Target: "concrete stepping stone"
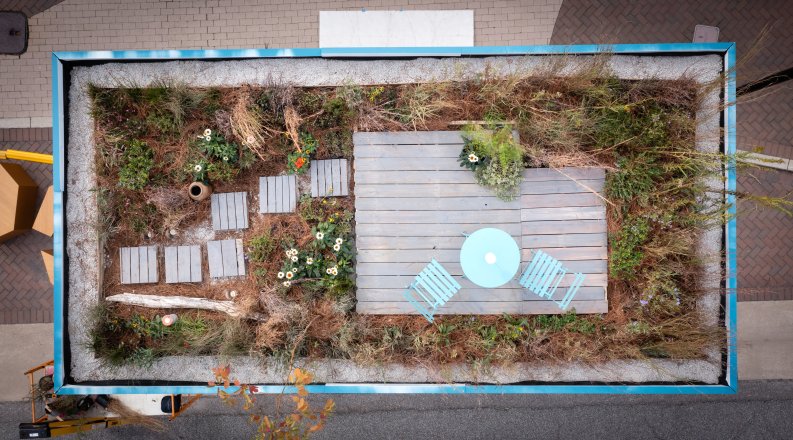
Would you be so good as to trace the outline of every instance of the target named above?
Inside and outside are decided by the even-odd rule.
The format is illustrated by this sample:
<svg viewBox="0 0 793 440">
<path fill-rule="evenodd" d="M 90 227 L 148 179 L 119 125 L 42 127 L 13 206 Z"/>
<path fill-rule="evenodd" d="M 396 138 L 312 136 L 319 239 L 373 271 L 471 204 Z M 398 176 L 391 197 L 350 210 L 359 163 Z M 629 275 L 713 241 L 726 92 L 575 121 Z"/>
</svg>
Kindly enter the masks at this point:
<svg viewBox="0 0 793 440">
<path fill-rule="evenodd" d="M 169 246 L 164 248 L 165 262 L 165 283 L 202 282 L 201 250 L 199 245 L 192 245 L 190 246 Z"/>
<path fill-rule="evenodd" d="M 157 246 L 141 246 L 139 247 L 124 247 L 120 248 L 121 273 L 121 284 L 158 283 Z"/>
<path fill-rule="evenodd" d="M 215 193 L 211 195 L 212 223 L 214 230 L 236 230 L 248 228 L 248 207 L 247 192 L 234 192 L 232 193 Z"/>
<path fill-rule="evenodd" d="M 317 197 L 344 196 L 349 196 L 349 187 L 348 164 L 346 159 L 332 159 L 328 160 L 316 160 L 311 163 L 310 171 L 311 177 L 311 197 Z"/>
<path fill-rule="evenodd" d="M 259 189 L 260 213 L 283 213 L 294 212 L 296 208 L 297 198 L 297 188 L 295 175 L 283 175 L 281 176 L 268 176 L 260 177 L 259 182 L 260 184 Z"/>
<path fill-rule="evenodd" d="M 207 244 L 208 258 L 210 277 L 215 278 L 238 276 L 245 276 L 245 268 L 242 239 L 228 239 L 226 240 L 209 241 Z"/>
</svg>

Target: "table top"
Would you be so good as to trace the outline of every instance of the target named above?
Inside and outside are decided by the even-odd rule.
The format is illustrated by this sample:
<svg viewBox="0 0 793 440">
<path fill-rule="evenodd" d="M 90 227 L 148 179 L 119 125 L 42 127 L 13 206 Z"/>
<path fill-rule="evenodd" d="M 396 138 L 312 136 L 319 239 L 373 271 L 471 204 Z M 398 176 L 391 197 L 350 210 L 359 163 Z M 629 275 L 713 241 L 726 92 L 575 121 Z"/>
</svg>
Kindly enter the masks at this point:
<svg viewBox="0 0 793 440">
<path fill-rule="evenodd" d="M 496 228 L 484 228 L 476 231 L 466 238 L 460 252 L 460 261 L 465 276 L 474 283 L 482 287 L 491 288 L 498 287 L 510 281 L 518 271 L 520 263 L 520 249 L 516 242 L 508 233 Z"/>
</svg>

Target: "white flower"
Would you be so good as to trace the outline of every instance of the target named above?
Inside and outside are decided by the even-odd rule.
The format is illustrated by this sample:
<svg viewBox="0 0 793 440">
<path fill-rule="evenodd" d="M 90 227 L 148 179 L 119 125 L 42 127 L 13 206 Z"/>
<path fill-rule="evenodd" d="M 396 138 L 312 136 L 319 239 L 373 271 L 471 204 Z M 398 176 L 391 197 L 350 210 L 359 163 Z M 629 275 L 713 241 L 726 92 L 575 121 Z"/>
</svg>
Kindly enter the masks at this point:
<svg viewBox="0 0 793 440">
<path fill-rule="evenodd" d="M 298 250 L 294 248 L 292 248 L 288 251 L 292 254 L 289 256 L 293 255 L 297 255 L 298 254 Z"/>
<path fill-rule="evenodd" d="M 211 129 L 205 129 L 204 132 L 204 136 L 205 138 L 210 136 L 212 133 Z"/>
<path fill-rule="evenodd" d="M 343 243 L 343 239 L 341 238 L 337 238 L 335 241 L 335 242 L 337 245 L 341 245 Z"/>
<path fill-rule="evenodd" d="M 327 268 L 326 271 L 327 274 L 331 274 L 332 273 L 332 269 L 331 268 Z"/>
<path fill-rule="evenodd" d="M 211 139 L 211 137 L 207 135 L 207 136 L 204 137 L 205 142 L 206 141 L 210 141 Z"/>
<path fill-rule="evenodd" d="M 201 172 L 203 168 L 200 164 L 196 164 L 194 167 L 194 171 L 197 172 Z"/>
<path fill-rule="evenodd" d="M 298 257 L 296 255 L 292 255 L 291 257 L 291 261 L 293 262 L 297 262 L 298 261 Z"/>
<path fill-rule="evenodd" d="M 289 281 L 290 280 L 294 277 L 294 273 L 291 271 L 287 272 L 286 273 L 286 277 Z"/>
<path fill-rule="evenodd" d="M 330 274 L 334 276 L 338 274 L 338 270 L 336 266 L 334 266 L 330 268 Z"/>
<path fill-rule="evenodd" d="M 316 237 L 317 240 L 322 240 L 324 237 L 324 233 L 320 232 L 317 232 L 315 237 Z"/>
<path fill-rule="evenodd" d="M 251 145 L 255 143 L 255 139 L 254 136 L 250 135 L 251 136 L 248 136 L 246 140 L 248 144 L 252 144 Z"/>
<path fill-rule="evenodd" d="M 228 156 L 224 156 L 223 159 L 223 161 L 227 161 L 229 160 Z"/>
<path fill-rule="evenodd" d="M 469 162 L 474 163 L 478 162 L 479 159 L 477 155 L 472 153 L 468 157 Z"/>
<path fill-rule="evenodd" d="M 335 244 L 333 247 L 333 250 L 337 252 L 340 251 L 341 247 L 339 244 Z"/>
<path fill-rule="evenodd" d="M 284 287 L 289 287 L 291 286 L 291 282 L 289 281 L 285 281 L 282 283 Z"/>
<path fill-rule="evenodd" d="M 284 278 L 285 275 L 284 272 L 278 272 L 277 277 L 280 279 Z"/>
<path fill-rule="evenodd" d="M 306 260 L 306 264 L 308 265 L 312 265 L 313 263 L 313 258 L 309 257 Z"/>
</svg>

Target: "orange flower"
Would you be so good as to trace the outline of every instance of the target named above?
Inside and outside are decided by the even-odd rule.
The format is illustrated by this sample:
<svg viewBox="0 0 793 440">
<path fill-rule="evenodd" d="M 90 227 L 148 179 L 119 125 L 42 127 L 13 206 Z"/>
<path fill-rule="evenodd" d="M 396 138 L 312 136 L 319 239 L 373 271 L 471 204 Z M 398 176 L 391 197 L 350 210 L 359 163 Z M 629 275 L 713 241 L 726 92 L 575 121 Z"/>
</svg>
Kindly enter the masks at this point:
<svg viewBox="0 0 793 440">
<path fill-rule="evenodd" d="M 301 157 L 300 157 L 295 160 L 295 167 L 296 169 L 300 169 L 305 163 L 305 159 Z"/>
</svg>

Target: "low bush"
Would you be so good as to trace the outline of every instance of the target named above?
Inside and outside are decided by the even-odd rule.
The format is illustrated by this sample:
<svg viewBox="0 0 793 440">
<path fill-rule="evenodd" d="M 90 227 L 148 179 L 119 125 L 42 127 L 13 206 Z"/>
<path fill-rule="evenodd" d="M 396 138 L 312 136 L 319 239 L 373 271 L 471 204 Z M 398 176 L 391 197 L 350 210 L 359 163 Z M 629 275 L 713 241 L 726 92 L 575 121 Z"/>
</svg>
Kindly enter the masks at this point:
<svg viewBox="0 0 793 440">
<path fill-rule="evenodd" d="M 138 140 L 133 140 L 124 146 L 119 172 L 118 185 L 123 188 L 133 190 L 141 190 L 149 183 L 150 172 L 154 164 L 153 158 L 154 156 L 153 152 L 146 143 Z"/>
</svg>

